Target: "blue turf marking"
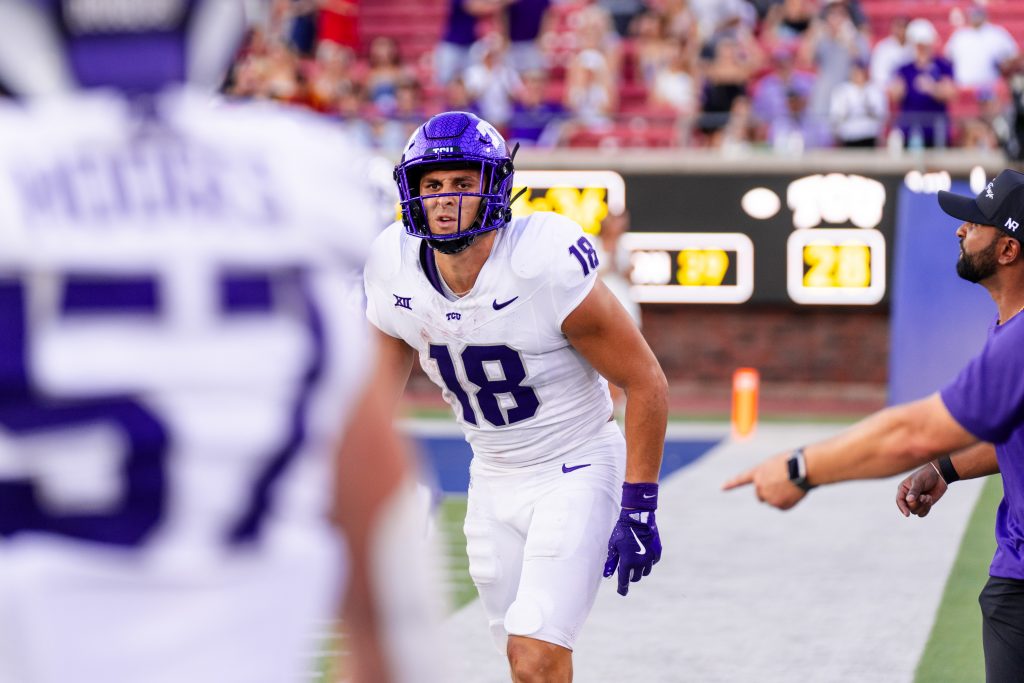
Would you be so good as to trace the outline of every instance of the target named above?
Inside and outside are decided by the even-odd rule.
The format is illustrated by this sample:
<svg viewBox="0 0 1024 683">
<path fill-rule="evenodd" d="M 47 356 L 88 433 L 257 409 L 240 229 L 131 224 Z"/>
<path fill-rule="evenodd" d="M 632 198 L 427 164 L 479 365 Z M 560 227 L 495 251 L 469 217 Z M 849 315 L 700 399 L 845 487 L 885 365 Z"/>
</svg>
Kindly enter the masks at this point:
<svg viewBox="0 0 1024 683">
<path fill-rule="evenodd" d="M 464 493 L 468 490 L 469 464 L 472 455 L 469 444 L 461 437 L 419 436 L 417 440 L 426 463 L 434 473 L 442 491 L 446 493 Z M 719 440 L 707 439 L 666 441 L 661 472 L 661 476 L 665 477 L 693 463 L 719 443 Z"/>
</svg>

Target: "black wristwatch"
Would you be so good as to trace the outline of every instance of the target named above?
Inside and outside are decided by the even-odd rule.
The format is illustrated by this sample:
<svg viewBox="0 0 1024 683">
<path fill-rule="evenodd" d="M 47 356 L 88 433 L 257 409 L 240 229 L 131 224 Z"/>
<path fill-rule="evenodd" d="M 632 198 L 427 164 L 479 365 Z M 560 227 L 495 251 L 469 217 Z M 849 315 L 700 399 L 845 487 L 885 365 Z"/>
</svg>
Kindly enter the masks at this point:
<svg viewBox="0 0 1024 683">
<path fill-rule="evenodd" d="M 789 480 L 796 486 L 806 492 L 815 487 L 809 483 L 807 479 L 807 471 L 803 446 L 794 450 L 791 454 L 787 462 L 788 474 Z"/>
</svg>

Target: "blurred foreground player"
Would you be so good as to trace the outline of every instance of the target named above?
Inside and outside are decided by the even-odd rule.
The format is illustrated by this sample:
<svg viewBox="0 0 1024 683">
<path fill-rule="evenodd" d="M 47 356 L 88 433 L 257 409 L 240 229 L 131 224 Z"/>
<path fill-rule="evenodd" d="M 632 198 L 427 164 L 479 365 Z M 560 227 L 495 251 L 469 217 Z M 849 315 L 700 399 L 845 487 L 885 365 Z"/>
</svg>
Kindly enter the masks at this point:
<svg viewBox="0 0 1024 683">
<path fill-rule="evenodd" d="M 352 681 L 432 681 L 435 647 L 416 548 L 423 528 L 409 497 L 408 466 L 373 371 L 377 354 L 360 309 L 359 274 L 374 226 L 363 152 L 313 118 L 263 105 L 218 107 L 198 84 L 217 85 L 244 31 L 242 5 L 234 0 L 111 1 L 0 0 L 0 81 L 22 101 L 0 107 L 0 532 L 0 680 L 4 683 L 198 683 L 307 681 L 348 586 L 345 615 Z"/>
<path fill-rule="evenodd" d="M 980 596 L 987 682 L 1006 683 L 1024 681 L 1024 508 L 1024 326 L 1024 257 L 1021 241 L 1024 218 L 1024 174 L 1006 169 L 974 199 L 940 191 L 938 198 L 942 210 L 963 222 L 957 230 L 961 253 L 955 269 L 962 278 L 985 286 L 997 305 L 998 315 L 983 349 L 946 388 L 924 399 L 880 411 L 835 437 L 771 459 L 726 483 L 726 489 L 753 483 L 759 499 L 783 510 L 797 504 L 812 486 L 849 480 L 890 476 L 928 463 L 900 485 L 897 503 L 903 513 L 925 514 L 955 479 L 1001 473 L 1005 492 L 995 523 L 997 547 L 990 569 L 990 578 Z"/>
<path fill-rule="evenodd" d="M 414 355 L 451 407 L 473 450 L 465 532 L 470 566 L 496 644 L 507 654 L 515 681 L 570 681 L 573 645 L 596 597 L 604 563 L 605 577 L 618 570 L 619 594 L 626 595 L 630 581 L 639 581 L 660 558 L 661 546 L 654 515 L 666 422 L 666 382 L 659 365 L 633 321 L 599 278 L 597 252 L 578 224 L 556 214 L 542 212 L 511 220 L 513 154 L 491 124 L 465 112 L 447 112 L 431 118 L 412 135 L 395 173 L 400 191 L 403 221 L 392 225 L 375 242 L 366 271 L 367 312 L 399 374 L 399 393 L 409 377 Z M 625 439 L 613 419 L 606 378 L 626 392 Z"/>
</svg>

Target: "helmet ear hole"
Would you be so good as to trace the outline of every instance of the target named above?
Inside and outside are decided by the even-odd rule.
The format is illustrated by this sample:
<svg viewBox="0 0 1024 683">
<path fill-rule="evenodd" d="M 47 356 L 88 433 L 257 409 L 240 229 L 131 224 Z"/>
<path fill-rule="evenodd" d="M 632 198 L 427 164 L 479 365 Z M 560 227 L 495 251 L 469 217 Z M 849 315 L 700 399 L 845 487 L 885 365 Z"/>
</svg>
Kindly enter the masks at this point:
<svg viewBox="0 0 1024 683">
<path fill-rule="evenodd" d="M 419 234 L 429 234 L 425 219 L 422 203 L 418 200 L 414 200 L 408 204 L 409 219 L 415 232 Z"/>
</svg>

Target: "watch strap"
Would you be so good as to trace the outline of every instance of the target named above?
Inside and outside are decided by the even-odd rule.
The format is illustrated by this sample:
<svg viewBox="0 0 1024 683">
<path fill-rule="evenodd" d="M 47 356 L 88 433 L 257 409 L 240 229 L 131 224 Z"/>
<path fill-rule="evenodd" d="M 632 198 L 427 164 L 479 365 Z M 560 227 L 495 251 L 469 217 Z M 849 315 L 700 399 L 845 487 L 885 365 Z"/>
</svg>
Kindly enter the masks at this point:
<svg viewBox="0 0 1024 683">
<path fill-rule="evenodd" d="M 789 480 L 800 489 L 806 492 L 815 487 L 807 480 L 807 471 L 804 450 L 803 446 L 794 450 L 790 455 L 787 464 Z"/>
</svg>

